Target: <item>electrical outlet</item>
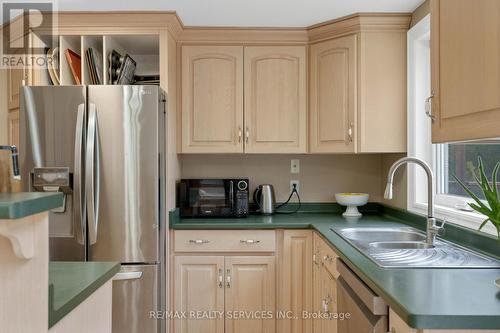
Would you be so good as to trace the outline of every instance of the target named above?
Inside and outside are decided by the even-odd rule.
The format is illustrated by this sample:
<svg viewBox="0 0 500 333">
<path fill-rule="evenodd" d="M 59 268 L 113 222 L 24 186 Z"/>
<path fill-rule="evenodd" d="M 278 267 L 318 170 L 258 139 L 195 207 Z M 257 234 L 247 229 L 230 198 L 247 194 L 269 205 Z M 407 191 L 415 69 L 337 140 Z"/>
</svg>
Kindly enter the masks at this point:
<svg viewBox="0 0 500 333">
<path fill-rule="evenodd" d="M 300 171 L 300 163 L 299 159 L 292 159 L 291 161 L 291 165 L 290 172 L 293 174 L 298 174 Z"/>
<path fill-rule="evenodd" d="M 290 193 L 293 189 L 295 184 L 296 191 L 300 193 L 300 184 L 299 180 L 291 180 L 290 183 Z"/>
</svg>

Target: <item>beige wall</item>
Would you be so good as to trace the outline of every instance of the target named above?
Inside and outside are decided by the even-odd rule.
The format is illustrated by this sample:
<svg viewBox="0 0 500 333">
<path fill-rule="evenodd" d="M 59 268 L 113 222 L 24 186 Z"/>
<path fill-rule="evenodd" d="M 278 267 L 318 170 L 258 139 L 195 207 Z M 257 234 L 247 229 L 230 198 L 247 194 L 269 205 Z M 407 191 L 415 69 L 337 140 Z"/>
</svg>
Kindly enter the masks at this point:
<svg viewBox="0 0 500 333">
<path fill-rule="evenodd" d="M 401 166 L 396 172 L 393 183 L 393 191 L 394 195 L 392 200 L 387 200 L 383 198 L 383 191 L 385 190 L 388 171 L 393 163 L 400 158 L 406 156 L 406 154 L 383 154 L 381 160 L 381 172 L 382 170 L 381 178 L 381 202 L 392 206 L 400 208 L 407 209 L 407 185 L 406 166 Z"/>
<path fill-rule="evenodd" d="M 282 202 L 286 200 L 289 194 L 290 180 L 295 179 L 300 180 L 300 190 L 302 202 L 334 202 L 334 192 L 366 192 L 370 194 L 370 201 L 380 201 L 382 193 L 382 183 L 381 179 L 382 169 L 382 154 L 371 154 L 367 155 L 183 155 L 181 172 L 182 178 L 225 177 L 248 177 L 250 181 L 250 189 L 252 193 L 256 185 L 264 183 L 271 183 L 275 186 L 277 202 Z M 291 158 L 298 158 L 300 162 L 300 171 L 299 175 L 290 173 Z"/>
</svg>

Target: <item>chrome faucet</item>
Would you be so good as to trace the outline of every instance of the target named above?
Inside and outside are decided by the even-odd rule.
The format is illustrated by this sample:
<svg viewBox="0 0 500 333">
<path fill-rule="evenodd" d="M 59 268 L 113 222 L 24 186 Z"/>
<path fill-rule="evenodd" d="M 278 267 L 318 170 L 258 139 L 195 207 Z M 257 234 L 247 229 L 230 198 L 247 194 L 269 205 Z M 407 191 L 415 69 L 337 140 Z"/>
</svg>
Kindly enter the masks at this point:
<svg viewBox="0 0 500 333">
<path fill-rule="evenodd" d="M 420 159 L 413 157 L 405 157 L 396 161 L 391 167 L 388 173 L 387 183 L 384 195 L 384 199 L 392 199 L 393 195 L 393 178 L 396 171 L 401 165 L 408 163 L 414 163 L 421 166 L 425 171 L 427 175 L 428 185 L 427 184 L 428 194 L 428 212 L 427 217 L 426 240 L 427 245 L 431 247 L 434 246 L 436 236 L 444 234 L 444 226 L 445 222 L 443 222 L 439 225 L 437 225 L 434 215 L 434 204 L 433 181 L 433 172 L 427 163 Z"/>
<path fill-rule="evenodd" d="M 13 174 L 13 178 L 16 179 L 20 179 L 19 165 L 18 160 L 18 151 L 16 146 L 14 145 L 0 145 L 0 150 L 9 150 L 11 153 L 12 160 Z"/>
</svg>

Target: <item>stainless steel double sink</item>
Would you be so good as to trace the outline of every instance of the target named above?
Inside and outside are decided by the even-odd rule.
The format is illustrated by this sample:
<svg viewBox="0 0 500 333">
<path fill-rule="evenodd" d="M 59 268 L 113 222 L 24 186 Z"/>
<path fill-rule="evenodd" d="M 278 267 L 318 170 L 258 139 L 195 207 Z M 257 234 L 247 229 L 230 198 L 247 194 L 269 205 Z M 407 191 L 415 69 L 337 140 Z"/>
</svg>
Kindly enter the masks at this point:
<svg viewBox="0 0 500 333">
<path fill-rule="evenodd" d="M 436 240 L 434 246 L 428 245 L 425 241 L 426 235 L 414 227 L 332 227 L 330 229 L 355 247 L 361 252 L 381 267 L 402 268 L 409 268 L 413 267 L 426 268 L 500 268 L 500 261 L 487 257 L 458 245 L 441 240 Z"/>
</svg>

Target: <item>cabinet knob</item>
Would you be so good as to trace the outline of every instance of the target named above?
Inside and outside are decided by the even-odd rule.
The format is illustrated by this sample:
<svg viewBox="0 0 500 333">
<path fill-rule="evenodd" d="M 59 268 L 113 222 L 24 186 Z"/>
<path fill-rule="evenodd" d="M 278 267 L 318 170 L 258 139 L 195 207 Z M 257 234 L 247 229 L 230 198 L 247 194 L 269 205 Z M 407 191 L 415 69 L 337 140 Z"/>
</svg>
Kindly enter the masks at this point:
<svg viewBox="0 0 500 333">
<path fill-rule="evenodd" d="M 245 136 L 245 140 L 247 144 L 249 143 L 249 139 L 250 133 L 248 126 L 246 127 Z"/>
<path fill-rule="evenodd" d="M 242 139 L 242 129 L 240 125 L 238 128 L 238 143 L 241 143 Z"/>
<path fill-rule="evenodd" d="M 349 142 L 353 142 L 353 123 L 351 122 L 349 123 L 348 134 L 348 138 Z"/>
</svg>

